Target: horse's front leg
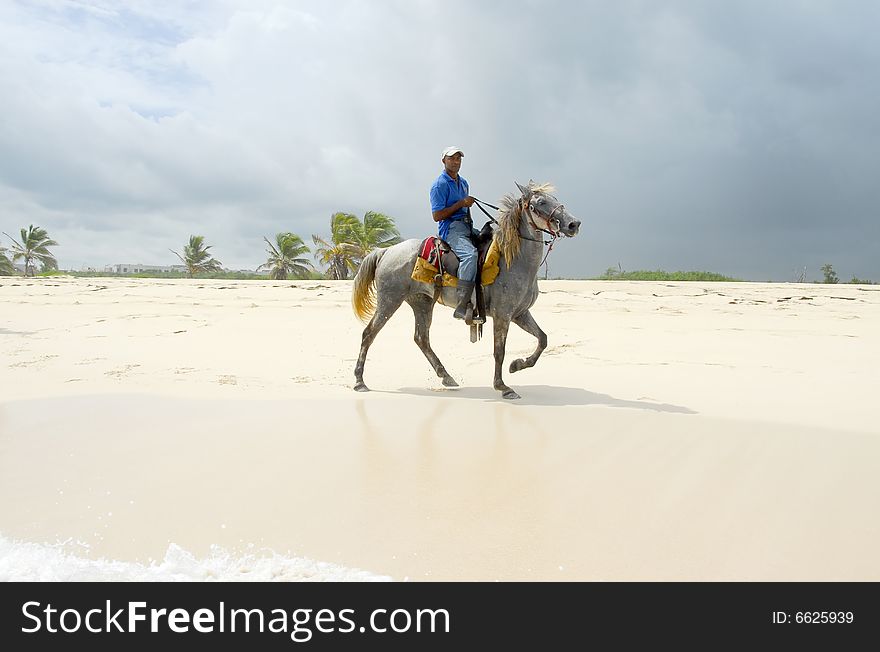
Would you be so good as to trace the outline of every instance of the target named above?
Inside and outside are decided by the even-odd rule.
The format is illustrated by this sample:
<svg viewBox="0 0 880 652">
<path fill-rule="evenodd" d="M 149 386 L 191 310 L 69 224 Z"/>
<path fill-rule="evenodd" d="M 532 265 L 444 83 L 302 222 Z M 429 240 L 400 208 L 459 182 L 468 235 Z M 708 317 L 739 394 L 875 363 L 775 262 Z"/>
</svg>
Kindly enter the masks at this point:
<svg viewBox="0 0 880 652">
<path fill-rule="evenodd" d="M 508 318 L 495 317 L 493 321 L 494 329 L 494 352 L 495 366 L 494 389 L 501 391 L 504 399 L 518 399 L 521 397 L 517 393 L 505 384 L 502 378 L 502 368 L 505 354 L 506 342 L 510 321 Z"/>
<path fill-rule="evenodd" d="M 525 368 L 529 368 L 534 366 L 541 354 L 547 348 L 547 336 L 538 325 L 529 311 L 511 320 L 525 331 L 537 338 L 538 344 L 536 349 L 533 354 L 526 359 L 518 359 L 513 361 L 510 366 L 510 372 L 514 373 Z"/>
</svg>

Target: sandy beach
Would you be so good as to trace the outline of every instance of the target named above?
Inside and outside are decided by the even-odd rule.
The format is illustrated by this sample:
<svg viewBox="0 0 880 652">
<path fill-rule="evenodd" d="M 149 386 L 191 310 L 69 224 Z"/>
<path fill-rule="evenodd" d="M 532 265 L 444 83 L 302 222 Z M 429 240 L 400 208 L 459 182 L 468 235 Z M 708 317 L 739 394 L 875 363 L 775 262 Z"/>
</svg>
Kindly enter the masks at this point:
<svg viewBox="0 0 880 652">
<path fill-rule="evenodd" d="M 1 277 L 0 290 L 0 579 L 147 578 L 157 564 L 190 579 L 594 580 L 880 580 L 880 431 L 876 392 L 880 356 L 880 287 L 846 285 L 544 281 L 533 314 L 550 339 L 538 366 L 504 377 L 523 399 L 505 402 L 492 388 L 492 331 L 475 345 L 447 308 L 435 309 L 431 345 L 461 388 L 444 389 L 413 341 L 413 313 L 404 305 L 377 338 L 366 364 L 367 394 L 351 391 L 362 326 L 350 309 L 351 282 L 24 278 Z M 514 326 L 508 341 L 508 361 L 531 354 L 535 340 Z"/>
</svg>

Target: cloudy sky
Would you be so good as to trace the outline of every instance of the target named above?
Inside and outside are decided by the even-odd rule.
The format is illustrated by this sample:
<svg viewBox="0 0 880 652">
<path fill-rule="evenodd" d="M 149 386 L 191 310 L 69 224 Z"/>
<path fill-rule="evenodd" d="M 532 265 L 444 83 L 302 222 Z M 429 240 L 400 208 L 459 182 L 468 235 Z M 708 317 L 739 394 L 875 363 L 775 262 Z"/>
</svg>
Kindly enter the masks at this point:
<svg viewBox="0 0 880 652">
<path fill-rule="evenodd" d="M 228 268 L 253 268 L 265 260 L 263 237 L 288 229 L 306 238 L 327 232 L 331 213 L 381 211 L 395 218 L 405 238 L 433 234 L 427 190 L 441 169 L 440 151 L 452 143 L 466 150 L 462 170 L 475 196 L 491 202 L 530 178 L 555 183 L 560 200 L 583 221 L 581 236 L 557 244 L 550 258 L 550 275 L 595 276 L 609 268 L 710 270 L 750 280 L 793 280 L 805 266 L 808 278 L 821 279 L 820 265 L 831 262 L 843 280 L 856 276 L 880 280 L 880 38 L 880 4 L 871 0 L 610 1 L 368 0 L 309 2 L 255 0 L 189 1 L 1 0 L 0 5 L 0 230 L 14 234 L 30 223 L 45 227 L 56 240 L 62 269 L 130 262 L 169 264 L 191 234 L 201 234 Z"/>
</svg>

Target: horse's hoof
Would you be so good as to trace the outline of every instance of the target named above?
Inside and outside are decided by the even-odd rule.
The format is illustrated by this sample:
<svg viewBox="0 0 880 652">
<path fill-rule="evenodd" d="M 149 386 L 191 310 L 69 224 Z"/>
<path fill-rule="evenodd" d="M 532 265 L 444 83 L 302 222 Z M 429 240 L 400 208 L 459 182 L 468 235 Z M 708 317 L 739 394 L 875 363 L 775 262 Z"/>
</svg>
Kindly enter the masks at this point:
<svg viewBox="0 0 880 652">
<path fill-rule="evenodd" d="M 513 361 L 510 365 L 509 369 L 510 373 L 515 373 L 527 367 L 524 359 L 518 359 Z"/>
<path fill-rule="evenodd" d="M 366 392 L 370 391 L 363 381 L 357 383 L 356 384 L 353 388 L 355 391 L 362 392 Z"/>
<path fill-rule="evenodd" d="M 502 397 L 507 400 L 512 400 L 519 399 L 522 397 L 512 389 L 508 389 L 502 393 Z"/>
<path fill-rule="evenodd" d="M 451 377 L 448 376 L 442 379 L 442 384 L 446 387 L 459 387 L 459 384 Z"/>
</svg>

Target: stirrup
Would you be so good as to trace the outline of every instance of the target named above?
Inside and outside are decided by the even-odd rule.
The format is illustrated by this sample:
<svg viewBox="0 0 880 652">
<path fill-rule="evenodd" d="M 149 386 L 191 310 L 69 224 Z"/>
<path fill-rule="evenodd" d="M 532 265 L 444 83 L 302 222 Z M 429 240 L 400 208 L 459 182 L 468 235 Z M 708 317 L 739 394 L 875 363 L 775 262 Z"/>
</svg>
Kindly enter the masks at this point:
<svg viewBox="0 0 880 652">
<path fill-rule="evenodd" d="M 466 312 L 464 321 L 467 325 L 472 326 L 477 326 L 485 323 L 485 320 L 479 315 L 474 316 L 474 308 L 472 304 L 469 304 Z"/>
</svg>

